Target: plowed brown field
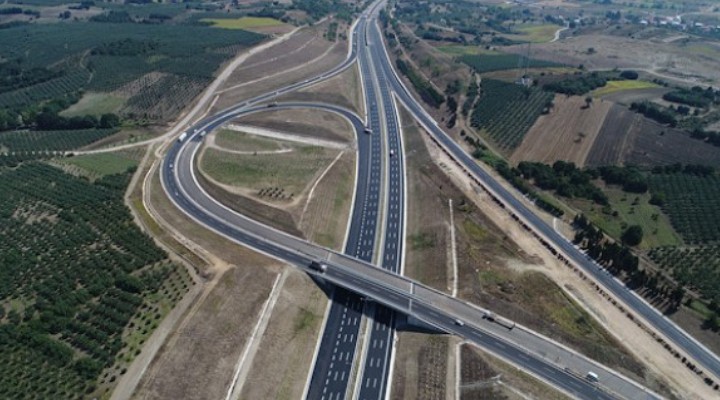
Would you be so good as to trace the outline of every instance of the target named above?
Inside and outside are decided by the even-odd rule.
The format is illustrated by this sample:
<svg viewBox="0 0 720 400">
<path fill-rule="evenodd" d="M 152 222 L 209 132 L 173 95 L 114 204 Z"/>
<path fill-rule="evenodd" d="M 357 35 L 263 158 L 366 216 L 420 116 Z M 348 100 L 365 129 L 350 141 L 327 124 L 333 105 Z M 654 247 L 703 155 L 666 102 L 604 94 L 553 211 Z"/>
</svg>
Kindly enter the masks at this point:
<svg viewBox="0 0 720 400">
<path fill-rule="evenodd" d="M 511 156 L 510 161 L 514 164 L 524 161 L 536 161 L 551 164 L 559 160 L 573 162 L 579 166 L 583 166 L 596 138 L 613 103 L 604 101 L 594 102 L 590 107 L 586 107 L 585 98 L 578 96 L 567 97 L 563 95 L 557 95 L 554 100 L 555 105 L 550 114 L 541 116 L 531 128 L 521 144 Z"/>
</svg>

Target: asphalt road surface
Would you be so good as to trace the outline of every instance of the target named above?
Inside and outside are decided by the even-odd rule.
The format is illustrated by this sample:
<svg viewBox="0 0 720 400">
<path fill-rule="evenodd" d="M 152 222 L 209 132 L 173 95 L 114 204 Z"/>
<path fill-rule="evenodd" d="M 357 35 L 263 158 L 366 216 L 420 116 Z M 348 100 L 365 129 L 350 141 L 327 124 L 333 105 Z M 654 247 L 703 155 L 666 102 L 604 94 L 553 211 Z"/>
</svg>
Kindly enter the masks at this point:
<svg viewBox="0 0 720 400">
<path fill-rule="evenodd" d="M 357 294 L 338 287 L 333 293 L 332 301 L 313 366 L 306 398 L 323 400 L 344 399 L 353 374 L 353 367 L 357 351 L 363 312 L 362 298 Z M 365 108 L 368 112 L 368 127 L 371 133 L 363 133 L 362 128 L 357 135 L 358 143 L 369 144 L 370 151 L 359 151 L 358 157 L 359 162 L 356 195 L 344 253 L 372 264 L 376 241 L 384 160 L 382 153 L 381 121 L 376 106 L 376 93 L 369 70 L 361 58 L 360 67 L 365 90 Z M 351 46 L 356 49 L 365 36 L 365 27 L 361 20 L 352 36 Z M 359 178 L 364 174 L 364 179 Z"/>
</svg>

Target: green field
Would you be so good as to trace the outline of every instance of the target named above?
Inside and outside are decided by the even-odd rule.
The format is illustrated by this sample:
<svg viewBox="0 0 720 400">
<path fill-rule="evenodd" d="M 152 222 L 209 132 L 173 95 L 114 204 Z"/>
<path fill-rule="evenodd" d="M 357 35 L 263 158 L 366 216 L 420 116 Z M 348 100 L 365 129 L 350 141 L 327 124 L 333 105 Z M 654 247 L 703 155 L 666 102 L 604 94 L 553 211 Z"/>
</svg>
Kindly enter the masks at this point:
<svg viewBox="0 0 720 400">
<path fill-rule="evenodd" d="M 201 165 L 202 170 L 221 183 L 233 186 L 255 190 L 261 190 L 271 188 L 280 188 L 288 195 L 298 196 L 308 185 L 316 174 L 323 170 L 337 154 L 337 150 L 331 150 L 319 147 L 305 146 L 295 146 L 292 152 L 272 154 L 244 155 L 233 154 L 210 148 L 206 150 L 202 158 Z"/>
<path fill-rule="evenodd" d="M 232 130 L 220 130 L 215 135 L 215 142 L 218 146 L 228 150 L 245 151 L 271 151 L 283 148 L 279 141 L 256 136 L 245 133 Z"/>
<path fill-rule="evenodd" d="M 551 41 L 554 37 L 556 31 L 561 28 L 557 25 L 551 24 L 535 25 L 537 24 L 530 24 L 526 25 L 521 25 L 514 28 L 515 30 L 521 32 L 518 34 L 502 35 L 512 40 L 536 43 L 543 43 Z"/>
<path fill-rule="evenodd" d="M 63 163 L 76 166 L 86 170 L 90 175 L 102 176 L 123 173 L 127 171 L 131 168 L 136 167 L 138 163 L 136 161 L 118 154 L 117 153 L 102 153 L 83 155 L 62 159 Z"/>
<path fill-rule="evenodd" d="M 682 244 L 682 238 L 673 228 L 667 215 L 657 206 L 649 204 L 650 193 L 639 194 L 641 195 L 623 192 L 620 188 L 612 187 L 607 187 L 602 190 L 608 197 L 611 211 L 589 201 L 577 199 L 570 200 L 572 204 L 577 207 L 597 226 L 614 238 L 619 239 L 624 229 L 631 225 L 638 225 L 642 227 L 644 234 L 643 240 L 639 247 L 643 249 L 648 249 L 660 246 L 677 245 Z M 617 216 L 612 215 L 613 210 L 618 212 Z"/>
<path fill-rule="evenodd" d="M 66 116 L 71 116 L 92 115 L 99 116 L 108 113 L 116 113 L 121 109 L 125 102 L 125 98 L 107 93 L 98 93 L 90 92 L 84 94 L 82 98 L 76 103 L 59 114 Z"/>
<path fill-rule="evenodd" d="M 608 81 L 606 85 L 591 92 L 592 97 L 600 97 L 609 94 L 621 91 L 652 88 L 659 87 L 657 84 L 650 82 L 638 80 L 612 80 Z"/>
<path fill-rule="evenodd" d="M 227 18 L 201 19 L 202 22 L 211 23 L 213 27 L 225 29 L 248 29 L 269 27 L 285 25 L 283 22 L 272 18 L 260 17 L 242 17 L 233 19 Z"/>
</svg>

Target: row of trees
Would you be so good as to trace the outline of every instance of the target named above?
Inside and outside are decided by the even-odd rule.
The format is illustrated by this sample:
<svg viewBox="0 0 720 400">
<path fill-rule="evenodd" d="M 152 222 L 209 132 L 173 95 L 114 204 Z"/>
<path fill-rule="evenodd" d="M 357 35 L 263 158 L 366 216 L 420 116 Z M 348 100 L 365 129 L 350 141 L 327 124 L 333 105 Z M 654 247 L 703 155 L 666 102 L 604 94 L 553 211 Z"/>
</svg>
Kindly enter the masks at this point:
<svg viewBox="0 0 720 400">
<path fill-rule="evenodd" d="M 401 59 L 397 58 L 396 64 L 399 71 L 409 79 L 413 86 L 424 101 L 435 108 L 439 108 L 445 101 L 443 94 L 437 91 L 430 82 L 422 77 L 407 63 Z"/>
<path fill-rule="evenodd" d="M 95 128 L 100 129 L 110 129 L 120 126 L 120 119 L 116 114 L 108 113 L 102 115 L 98 118 L 92 115 L 68 117 L 63 117 L 53 111 L 46 111 L 39 114 L 36 118 L 36 125 L 38 130 L 72 130 L 91 129 Z"/>
</svg>

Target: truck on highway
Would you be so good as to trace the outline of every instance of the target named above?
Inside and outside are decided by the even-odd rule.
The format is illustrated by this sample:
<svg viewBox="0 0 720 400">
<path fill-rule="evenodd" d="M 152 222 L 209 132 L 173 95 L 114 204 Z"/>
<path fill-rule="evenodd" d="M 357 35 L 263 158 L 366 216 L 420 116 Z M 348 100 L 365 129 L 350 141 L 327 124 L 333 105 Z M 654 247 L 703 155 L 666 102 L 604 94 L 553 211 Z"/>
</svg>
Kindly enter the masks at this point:
<svg viewBox="0 0 720 400">
<path fill-rule="evenodd" d="M 323 263 L 317 261 L 313 261 L 309 264 L 309 268 L 320 273 L 323 273 L 327 271 L 327 265 Z"/>
<path fill-rule="evenodd" d="M 183 132 L 179 137 L 178 140 L 179 142 L 183 142 L 187 137 L 187 132 Z"/>
<path fill-rule="evenodd" d="M 486 309 L 483 313 L 483 318 L 487 320 L 495 323 L 508 329 L 508 330 L 512 330 L 515 326 L 515 322 L 502 317 L 497 316 L 496 314 Z"/>
</svg>

